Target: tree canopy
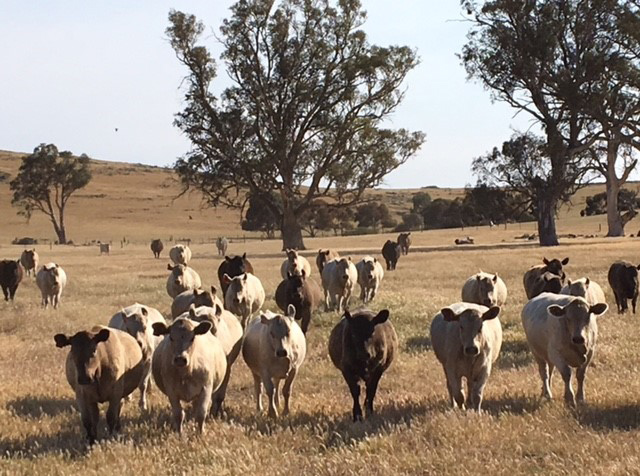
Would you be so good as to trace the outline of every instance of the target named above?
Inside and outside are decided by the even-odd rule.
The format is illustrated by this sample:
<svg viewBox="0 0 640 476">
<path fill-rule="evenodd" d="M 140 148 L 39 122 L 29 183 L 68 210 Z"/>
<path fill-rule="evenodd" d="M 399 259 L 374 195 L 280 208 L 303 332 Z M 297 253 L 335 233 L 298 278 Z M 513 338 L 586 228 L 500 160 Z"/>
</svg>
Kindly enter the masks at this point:
<svg viewBox="0 0 640 476">
<path fill-rule="evenodd" d="M 177 11 L 170 11 L 167 34 L 179 61 L 186 66 L 184 109 L 176 115 L 175 123 L 192 142 L 192 150 L 178 160 L 175 167 L 185 188 L 194 187 L 202 191 L 211 204 L 241 207 L 248 195 L 260 198 L 278 220 L 285 247 L 303 248 L 300 218 L 318 203 L 318 198 L 331 197 L 331 208 L 351 206 L 361 201 L 365 189 L 377 185 L 390 172 L 414 155 L 424 141 L 424 133 L 385 127 L 385 119 L 394 112 L 405 96 L 403 84 L 407 75 L 418 63 L 416 52 L 405 46 L 384 47 L 370 44 L 363 29 L 366 16 L 358 0 L 284 0 L 276 5 L 270 0 L 240 0 L 231 7 L 231 15 L 222 24 L 219 37 L 223 47 L 222 62 L 233 84 L 217 95 L 211 90 L 218 66 L 206 47 L 200 43 L 204 27 L 194 16 Z"/>
<path fill-rule="evenodd" d="M 67 151 L 59 152 L 55 145 L 43 143 L 34 149 L 33 153 L 23 158 L 18 174 L 10 183 L 10 188 L 13 193 L 12 204 L 21 208 L 20 213 L 29 219 L 34 211 L 42 212 L 49 218 L 53 225 L 60 244 L 66 244 L 67 240 L 64 218 L 67 202 L 74 192 L 86 186 L 92 178 L 89 166 L 89 157 L 84 154 L 78 157 Z"/>
</svg>

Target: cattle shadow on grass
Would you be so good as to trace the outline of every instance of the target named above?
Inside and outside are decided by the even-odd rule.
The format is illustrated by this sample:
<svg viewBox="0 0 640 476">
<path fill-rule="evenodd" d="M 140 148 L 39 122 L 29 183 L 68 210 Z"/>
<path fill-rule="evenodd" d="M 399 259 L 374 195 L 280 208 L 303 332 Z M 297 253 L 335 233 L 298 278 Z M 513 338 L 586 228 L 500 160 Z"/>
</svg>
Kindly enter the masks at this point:
<svg viewBox="0 0 640 476">
<path fill-rule="evenodd" d="M 544 405 L 545 401 L 537 396 L 520 394 L 510 395 L 505 394 L 497 397 L 490 397 L 483 399 L 482 406 L 482 411 L 496 417 L 504 414 L 521 415 L 534 413 Z"/>
<path fill-rule="evenodd" d="M 520 368 L 530 365 L 534 360 L 527 342 L 528 341 L 520 339 L 518 340 L 508 340 L 503 342 L 498 360 L 497 360 L 495 365 L 499 368 L 503 369 Z"/>
<path fill-rule="evenodd" d="M 4 457 L 20 459 L 36 459 L 48 454 L 55 453 L 63 453 L 71 459 L 76 459 L 84 457 L 89 451 L 83 430 L 81 430 L 79 425 L 70 426 L 50 435 L 31 435 L 21 439 L 16 439 L 0 437 L 0 453 Z"/>
<path fill-rule="evenodd" d="M 431 351 L 432 347 L 431 339 L 426 336 L 415 336 L 407 339 L 405 346 L 405 351 L 410 352 L 422 352 Z"/>
<path fill-rule="evenodd" d="M 587 403 L 585 405 L 579 406 L 576 412 L 576 418 L 581 425 L 587 426 L 597 431 L 602 431 L 607 432 L 613 430 L 631 431 L 640 428 L 640 404 L 630 403 L 618 406 L 606 407 L 592 406 Z"/>
<path fill-rule="evenodd" d="M 8 402 L 6 408 L 16 415 L 20 417 L 39 419 L 45 416 L 55 417 L 62 414 L 73 413 L 75 410 L 75 399 L 69 398 L 55 398 L 39 396 L 32 396 L 30 395 L 17 398 Z"/>
</svg>

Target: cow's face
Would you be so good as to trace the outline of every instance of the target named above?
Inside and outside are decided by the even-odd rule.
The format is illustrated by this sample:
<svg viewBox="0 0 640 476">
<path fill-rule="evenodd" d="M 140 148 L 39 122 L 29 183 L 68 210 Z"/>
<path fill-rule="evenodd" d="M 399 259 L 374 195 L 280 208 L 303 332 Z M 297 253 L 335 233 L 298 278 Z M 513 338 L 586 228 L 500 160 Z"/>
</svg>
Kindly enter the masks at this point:
<svg viewBox="0 0 640 476">
<path fill-rule="evenodd" d="M 142 306 L 134 312 L 127 315 L 124 309 L 121 310 L 125 331 L 133 337 L 134 337 L 141 349 L 144 357 L 150 356 L 152 352 L 152 348 L 149 336 L 152 332 L 148 327 L 148 315 L 149 313 L 146 307 Z"/>
<path fill-rule="evenodd" d="M 267 338 L 269 347 L 273 353 L 273 357 L 280 359 L 287 359 L 291 360 L 293 356 L 293 349 L 291 335 L 291 327 L 295 325 L 294 320 L 296 311 L 293 305 L 288 305 L 287 315 L 277 314 L 268 311 L 260 316 L 261 324 L 268 327 Z"/>
<path fill-rule="evenodd" d="M 288 282 L 287 289 L 289 300 L 293 302 L 300 303 L 304 298 L 304 291 L 306 279 L 306 273 L 303 269 L 300 275 L 296 275 L 289 272 L 287 276 Z"/>
<path fill-rule="evenodd" d="M 198 289 L 194 290 L 193 293 L 194 297 L 193 304 L 197 307 L 203 306 L 212 307 L 214 303 L 213 297 L 215 293 L 215 287 L 212 286 L 214 293 L 209 292 L 208 290 Z"/>
<path fill-rule="evenodd" d="M 490 307 L 496 304 L 496 298 L 495 288 L 498 278 L 497 274 L 490 277 L 486 276 L 481 276 L 479 273 L 476 277 L 477 281 L 478 297 L 480 304 Z"/>
<path fill-rule="evenodd" d="M 547 309 L 549 313 L 562 321 L 568 333 L 572 344 L 584 356 L 593 344 L 590 340 L 592 335 L 590 331 L 595 323 L 595 318 L 603 314 L 607 311 L 608 307 L 606 303 L 600 303 L 590 306 L 583 298 L 577 298 L 564 306 L 554 305 L 550 305 Z"/>
<path fill-rule="evenodd" d="M 339 260 L 337 265 L 338 275 L 339 279 L 343 282 L 346 282 L 350 277 L 348 272 L 350 268 L 351 258 L 347 257 L 348 258 L 343 258 Z"/>
<path fill-rule="evenodd" d="M 563 278 L 564 277 L 563 268 L 564 265 L 568 264 L 569 258 L 567 257 L 562 260 L 556 259 L 548 260 L 545 258 L 543 258 L 543 262 L 546 266 L 547 271 L 551 273 L 559 276 Z"/>
<path fill-rule="evenodd" d="M 466 309 L 457 315 L 451 308 L 445 308 L 441 310 L 444 320 L 448 322 L 456 322 L 459 327 L 460 340 L 464 354 L 468 356 L 477 356 L 480 352 L 484 341 L 482 333 L 484 321 L 490 320 L 496 318 L 500 312 L 500 307 L 494 306 L 483 313 L 476 309 Z"/>
<path fill-rule="evenodd" d="M 376 355 L 376 349 L 371 340 L 373 334 L 377 325 L 382 324 L 388 320 L 389 316 L 389 311 L 385 309 L 381 311 L 375 316 L 369 311 L 357 311 L 353 315 L 346 311 L 344 315 L 347 325 L 347 329 L 345 330 L 348 348 L 355 352 L 356 359 L 361 362 L 366 362 Z"/>
<path fill-rule="evenodd" d="M 572 282 L 571 280 L 568 280 L 567 283 L 569 294 L 574 296 L 585 297 L 590 284 L 589 278 Z"/>
<path fill-rule="evenodd" d="M 245 257 L 246 253 L 242 256 L 236 256 L 232 257 L 225 256 L 225 260 L 227 264 L 226 273 L 232 278 L 246 273 Z"/>
<path fill-rule="evenodd" d="M 88 385 L 94 382 L 99 366 L 99 360 L 97 356 L 98 345 L 102 342 L 107 341 L 110 335 L 109 329 L 102 329 L 96 333 L 87 331 L 81 331 L 70 337 L 63 334 L 56 334 L 54 337 L 57 347 L 71 346 L 70 355 L 76 370 L 77 383 L 80 385 Z"/>
<path fill-rule="evenodd" d="M 211 330 L 212 326 L 212 322 L 206 321 L 198 323 L 186 318 L 177 318 L 169 327 L 164 323 L 153 323 L 154 335 L 168 335 L 170 349 L 172 357 L 171 361 L 174 366 L 180 368 L 185 368 L 189 366 L 192 361 L 191 357 L 194 350 L 194 343 L 195 339 Z"/>
<path fill-rule="evenodd" d="M 246 300 L 248 292 L 248 277 L 247 273 L 243 273 L 245 274 L 232 278 L 225 274 L 224 277 L 224 282 L 229 285 L 225 296 L 231 296 L 231 299 L 234 305 L 240 305 Z"/>
</svg>

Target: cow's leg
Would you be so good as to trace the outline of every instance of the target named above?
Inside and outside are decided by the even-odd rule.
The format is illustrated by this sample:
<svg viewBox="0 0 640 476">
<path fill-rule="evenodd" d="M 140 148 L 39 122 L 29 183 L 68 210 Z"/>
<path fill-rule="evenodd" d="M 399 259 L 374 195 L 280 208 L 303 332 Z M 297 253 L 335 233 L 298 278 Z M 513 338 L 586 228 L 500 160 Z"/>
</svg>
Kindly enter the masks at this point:
<svg viewBox="0 0 640 476">
<path fill-rule="evenodd" d="M 110 434 L 114 434 L 120 431 L 121 426 L 120 423 L 121 398 L 119 396 L 111 399 L 109 405 L 106 416 L 108 429 Z"/>
<path fill-rule="evenodd" d="M 211 403 L 212 390 L 211 386 L 205 386 L 202 390 L 199 396 L 198 396 L 194 405 L 195 413 L 195 418 L 198 428 L 199 433 L 203 434 L 205 430 L 205 422 Z"/>
<path fill-rule="evenodd" d="M 583 403 L 585 400 L 585 395 L 584 382 L 588 365 L 588 362 L 583 365 L 577 369 L 576 375 L 577 381 L 577 392 L 576 399 L 578 403 Z"/>
<path fill-rule="evenodd" d="M 8 301 L 9 299 L 9 291 L 8 287 L 3 285 L 2 288 L 2 289 L 4 296 L 5 301 Z"/>
<path fill-rule="evenodd" d="M 97 402 L 87 402 L 82 398 L 77 398 L 81 415 L 81 418 L 86 434 L 89 445 L 93 445 L 97 439 L 97 433 L 99 413 Z"/>
<path fill-rule="evenodd" d="M 285 416 L 290 413 L 290 398 L 293 385 L 297 372 L 297 370 L 294 366 L 290 371 L 285 380 L 282 391 L 284 399 L 284 406 L 283 415 Z"/>
<path fill-rule="evenodd" d="M 572 387 L 571 381 L 572 373 L 572 369 L 564 362 L 560 365 L 556 365 L 565 385 L 564 397 L 566 404 L 574 408 L 576 404 L 575 397 Z"/>
<path fill-rule="evenodd" d="M 465 397 L 462 388 L 462 379 L 460 376 L 456 375 L 455 368 L 451 367 L 447 367 L 445 370 L 450 389 L 452 395 L 452 399 L 455 404 L 453 406 L 455 409 L 456 405 L 460 408 L 464 408 Z"/>
<path fill-rule="evenodd" d="M 361 421 L 363 418 L 362 411 L 359 400 L 360 396 L 360 389 L 359 380 L 357 376 L 343 371 L 343 375 L 349 387 L 353 400 L 353 406 L 352 415 L 353 421 Z"/>
<path fill-rule="evenodd" d="M 553 367 L 550 368 L 547 362 L 543 359 L 536 357 L 536 359 L 538 366 L 540 377 L 542 381 L 542 396 L 548 399 L 552 399 L 551 386 L 550 388 L 551 378 L 551 374 Z"/>
<path fill-rule="evenodd" d="M 366 386 L 366 390 L 365 407 L 366 417 L 368 418 L 373 415 L 374 411 L 373 403 L 376 395 L 379 382 L 383 372 L 382 369 L 377 369 L 371 374 Z"/>
<path fill-rule="evenodd" d="M 636 313 L 636 309 L 637 297 L 638 299 L 637 293 L 632 299 L 632 311 L 634 315 Z"/>
<path fill-rule="evenodd" d="M 231 365 L 228 363 L 224 378 L 222 383 L 220 387 L 216 391 L 213 396 L 212 403 L 212 411 L 213 415 L 217 417 L 221 417 L 223 413 L 223 406 L 230 377 L 231 369 Z"/>
<path fill-rule="evenodd" d="M 144 411 L 147 409 L 147 395 L 150 388 L 151 372 L 151 359 L 145 363 L 143 371 L 143 377 L 138 387 L 140 393 L 139 402 L 139 408 Z"/>
<path fill-rule="evenodd" d="M 469 400 L 468 408 L 471 408 L 477 411 L 481 411 L 481 405 L 483 398 L 483 392 L 490 373 L 490 367 L 485 367 L 468 382 Z"/>
<path fill-rule="evenodd" d="M 258 414 L 261 414 L 263 410 L 262 399 L 262 395 L 263 387 L 262 380 L 260 376 L 254 373 L 253 375 L 254 381 L 254 392 L 256 400 L 256 410 Z"/>
<path fill-rule="evenodd" d="M 268 416 L 272 418 L 277 418 L 278 414 L 278 409 L 276 405 L 276 400 L 277 396 L 276 393 L 276 389 L 272 380 L 270 376 L 264 374 L 262 380 L 268 397 L 269 403 Z"/>
<path fill-rule="evenodd" d="M 181 435 L 184 418 L 184 411 L 182 408 L 180 400 L 176 395 L 170 395 L 169 398 L 172 409 L 173 423 L 174 429 Z"/>
</svg>

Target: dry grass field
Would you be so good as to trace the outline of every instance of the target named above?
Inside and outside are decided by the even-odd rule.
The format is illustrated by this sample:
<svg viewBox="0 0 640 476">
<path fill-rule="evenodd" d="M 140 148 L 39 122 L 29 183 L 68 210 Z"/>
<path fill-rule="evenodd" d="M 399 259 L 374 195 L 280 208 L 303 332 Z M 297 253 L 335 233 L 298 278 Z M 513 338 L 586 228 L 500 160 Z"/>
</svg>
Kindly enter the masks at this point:
<svg viewBox="0 0 640 476">
<path fill-rule="evenodd" d="M 388 474 L 640 474 L 640 386 L 637 351 L 640 334 L 637 315 L 618 316 L 612 309 L 599 321 L 600 337 L 593 368 L 586 374 L 587 403 L 574 411 L 563 406 L 561 380 L 555 375 L 553 402 L 540 400 L 540 380 L 521 327 L 520 312 L 525 300 L 521 274 L 545 256 L 571 258 L 566 270 L 569 277 L 587 276 L 603 285 L 610 306 L 616 307 L 605 276 L 615 258 L 640 262 L 640 238 L 562 240 L 563 245 L 549 250 L 515 242 L 514 235 L 536 231 L 533 224 L 513 225 L 508 228 L 434 231 L 413 233 L 416 252 L 400 259 L 397 270 L 386 274 L 380 294 L 370 307 L 375 310 L 388 308 L 400 339 L 400 355 L 381 381 L 376 404 L 377 414 L 363 423 L 351 423 L 351 400 L 346 384 L 327 356 L 327 338 L 339 315 L 321 312 L 314 315 L 308 337 L 308 353 L 293 390 L 291 416 L 274 421 L 255 413 L 252 378 L 241 356 L 234 366 L 227 401 L 228 414 L 223 420 L 209 419 L 205 436 L 199 436 L 191 419 L 181 438 L 171 430 L 169 401 L 154 387 L 150 411 L 142 414 L 134 400 L 123 408 L 123 430 L 117 438 L 107 438 L 103 411 L 98 444 L 88 450 L 72 394 L 64 376 L 65 350 L 54 347 L 53 334 L 69 333 L 107 322 L 121 307 L 140 301 L 168 315 L 171 302 L 165 291 L 167 252 L 157 261 L 147 247 L 150 237 L 188 236 L 194 239 L 192 264 L 207 285 L 217 284 L 216 271 L 219 261 L 213 245 L 196 241 L 221 233 L 238 234 L 237 213 L 226 210 L 199 210 L 195 196 L 170 204 L 171 174 L 156 168 L 144 173 L 130 165 L 101 163 L 105 169 L 70 207 L 69 235 L 77 240 L 131 238 L 134 243 L 123 248 L 115 246 L 110 256 L 99 256 L 96 246 L 38 246 L 42 262 L 55 261 L 66 269 L 69 280 L 59 310 L 42 310 L 34 280 L 24 279 L 14 303 L 0 302 L 0 474 Z M 503 349 L 486 389 L 482 413 L 449 410 L 443 371 L 431 349 L 428 329 L 432 317 L 444 306 L 459 300 L 463 281 L 478 270 L 498 272 L 509 286 L 509 299 L 500 317 L 504 332 Z M 268 294 L 265 308 L 275 310 L 273 295 L 279 281 L 280 241 L 254 241 L 230 244 L 229 254 L 247 252 Z M 15 236 L 51 236 L 46 223 L 36 218 L 28 226 L 8 207 L 6 184 L 0 184 L 0 258 L 17 258 L 23 248 L 6 244 Z M 307 239 L 309 250 L 330 246 L 357 258 L 380 249 L 386 235 Z M 605 217 L 578 219 L 570 212 L 559 221 L 560 233 L 597 233 Z M 454 237 L 472 234 L 480 245 L 462 249 L 451 246 Z M 6 155 L 0 159 L 0 171 L 16 166 Z M 193 211 L 193 220 L 184 220 L 184 211 Z M 640 222 L 633 222 L 628 231 L 637 230 Z"/>
</svg>

